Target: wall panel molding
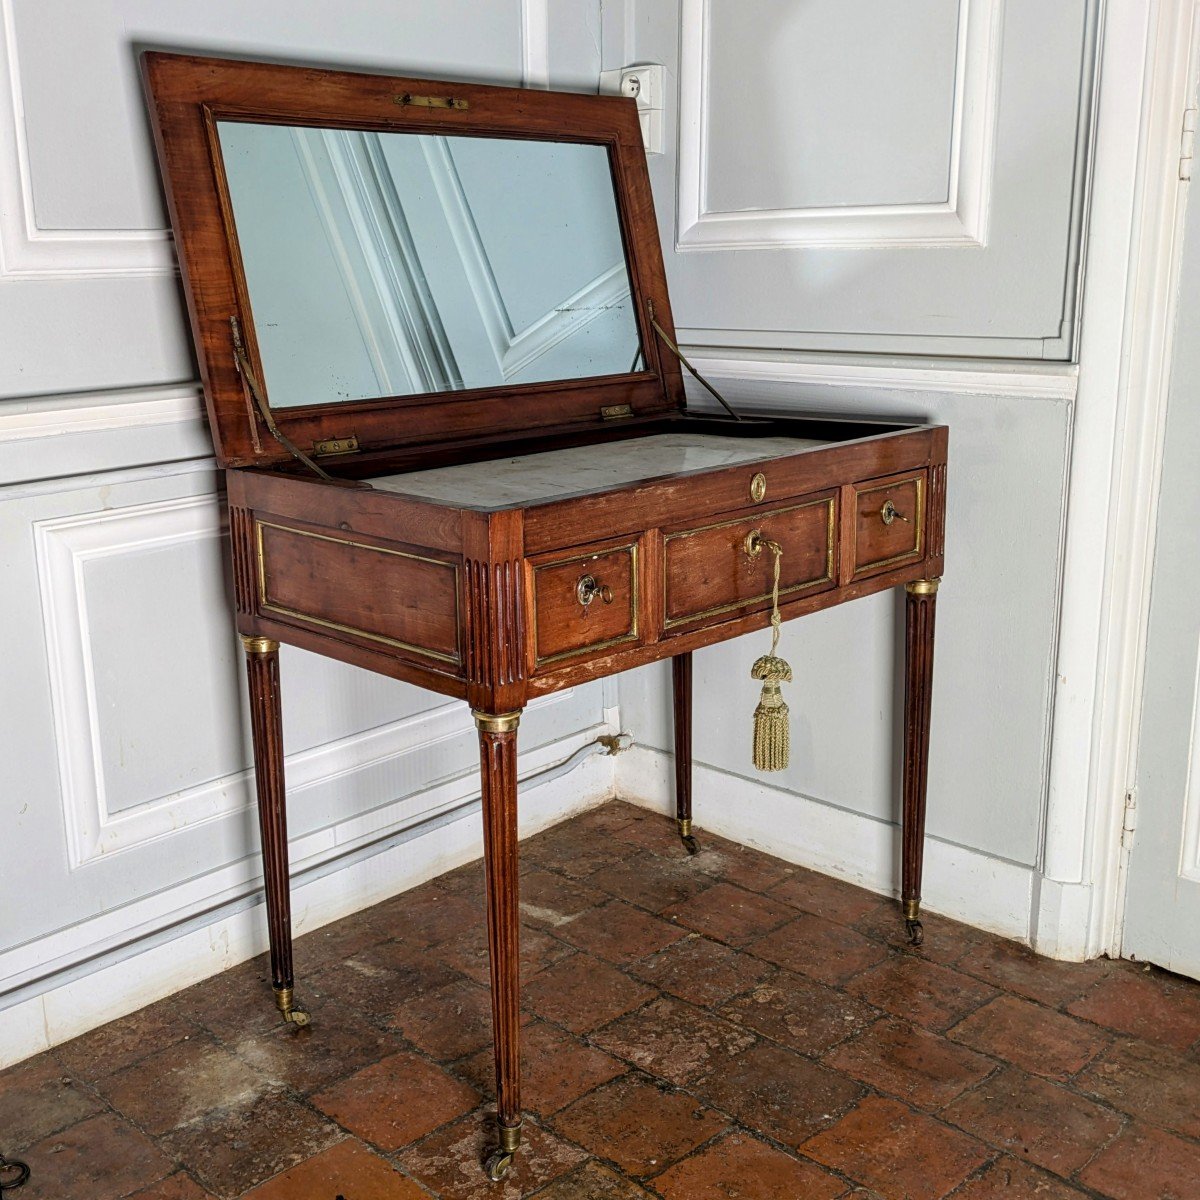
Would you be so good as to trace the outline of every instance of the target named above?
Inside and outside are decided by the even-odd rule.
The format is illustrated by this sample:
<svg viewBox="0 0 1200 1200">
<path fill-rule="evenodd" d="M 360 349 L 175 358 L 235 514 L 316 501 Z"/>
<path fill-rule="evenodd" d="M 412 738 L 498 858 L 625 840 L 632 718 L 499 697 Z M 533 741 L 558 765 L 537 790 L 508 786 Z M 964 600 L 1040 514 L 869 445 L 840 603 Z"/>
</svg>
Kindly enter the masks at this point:
<svg viewBox="0 0 1200 1200">
<path fill-rule="evenodd" d="M 0 91 L 0 276 L 51 279 L 67 277 L 171 275 L 177 271 L 171 233 L 165 229 L 92 229 L 48 230 L 39 228 L 36 221 L 14 10 L 15 0 L 0 0 L 0 73 L 5 77 Z"/>
<path fill-rule="evenodd" d="M 24 400 L 16 398 L 0 402 L 0 444 L 79 434 L 198 422 L 204 419 L 203 395 L 199 383 L 68 394 Z"/>
<path fill-rule="evenodd" d="M 706 199 L 709 72 L 709 0 L 682 0 L 682 31 L 680 55 L 680 100 L 676 247 L 679 251 L 822 246 L 986 246 L 999 80 L 1004 0 L 960 0 L 951 143 L 949 150 L 949 198 L 931 203 L 746 210 L 731 212 L 709 210 Z"/>
</svg>

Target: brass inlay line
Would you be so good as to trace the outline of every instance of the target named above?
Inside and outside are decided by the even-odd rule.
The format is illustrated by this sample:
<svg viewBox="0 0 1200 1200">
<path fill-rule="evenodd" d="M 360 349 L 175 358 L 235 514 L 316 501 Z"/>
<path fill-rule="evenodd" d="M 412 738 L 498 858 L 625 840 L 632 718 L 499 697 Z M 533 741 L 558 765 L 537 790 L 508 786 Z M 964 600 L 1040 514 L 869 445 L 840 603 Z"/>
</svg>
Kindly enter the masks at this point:
<svg viewBox="0 0 1200 1200">
<path fill-rule="evenodd" d="M 294 618 L 313 624 L 433 658 L 457 666 L 461 666 L 461 655 L 458 648 L 459 628 L 459 569 L 457 564 L 408 552 L 375 546 L 347 539 L 342 539 L 272 522 L 256 520 L 255 529 L 259 601 L 259 610 Z M 328 542 L 341 546 L 348 546 L 434 565 L 451 570 L 454 576 L 455 616 L 454 620 L 456 651 L 452 655 L 415 644 L 271 603 L 267 596 L 263 529 L 274 528 L 282 532 Z"/>
<path fill-rule="evenodd" d="M 826 529 L 826 555 L 825 574 L 819 578 L 780 589 L 780 597 L 795 594 L 834 580 L 836 510 L 834 496 L 755 515 L 751 518 L 743 517 L 694 528 L 667 535 L 664 539 L 663 554 L 663 596 L 664 630 L 673 627 L 744 608 L 768 600 L 772 593 L 768 590 L 759 595 L 709 608 L 701 611 L 674 618 L 666 617 L 669 580 L 669 569 L 667 561 L 667 543 L 673 540 L 686 538 L 715 529 L 743 525 L 757 525 L 774 518 L 824 504 L 828 506 Z"/>
<path fill-rule="evenodd" d="M 535 643 L 535 666 L 539 667 L 581 654 L 603 650 L 624 643 L 637 640 L 640 620 L 639 573 L 638 542 L 599 551 L 589 551 L 570 557 L 549 562 L 534 568 L 534 584 L 532 592 L 533 623 Z M 538 631 L 537 598 L 537 574 L 541 571 L 568 565 L 575 562 L 590 561 L 627 551 L 629 553 L 631 580 L 631 619 L 629 632 L 598 642 L 594 642 L 547 656 L 536 655 L 536 642 Z"/>
<path fill-rule="evenodd" d="M 920 558 L 923 552 L 925 521 L 925 475 L 921 473 L 869 488 L 855 491 L 855 518 L 852 533 L 854 570 L 852 579 L 856 579 L 864 571 L 894 564 L 912 558 Z M 916 511 L 913 548 L 887 558 L 861 563 L 857 562 L 857 544 L 858 502 L 862 497 L 899 488 L 909 483 L 916 483 Z"/>
</svg>

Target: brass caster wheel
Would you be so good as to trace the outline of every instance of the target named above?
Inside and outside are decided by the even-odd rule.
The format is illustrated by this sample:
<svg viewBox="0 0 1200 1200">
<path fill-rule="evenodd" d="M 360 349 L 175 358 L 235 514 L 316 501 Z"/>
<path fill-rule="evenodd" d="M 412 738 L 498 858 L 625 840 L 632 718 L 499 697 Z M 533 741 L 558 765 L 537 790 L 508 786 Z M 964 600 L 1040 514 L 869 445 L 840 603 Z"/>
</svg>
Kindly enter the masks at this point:
<svg viewBox="0 0 1200 1200">
<path fill-rule="evenodd" d="M 311 1016 L 306 1010 L 300 1009 L 292 1009 L 284 1014 L 284 1020 L 289 1023 L 301 1028 L 310 1026 L 311 1022 Z"/>
<path fill-rule="evenodd" d="M 508 1174 L 514 1158 L 514 1152 L 497 1149 L 487 1159 L 485 1165 L 485 1171 L 489 1180 L 493 1182 L 498 1182 L 504 1179 Z"/>
<path fill-rule="evenodd" d="M 695 836 L 689 834 L 682 836 L 681 840 L 689 856 L 698 854 L 700 850 L 700 846 Z"/>
<path fill-rule="evenodd" d="M 905 927 L 909 942 L 913 947 L 920 947 L 923 943 L 923 925 L 919 919 L 909 919 L 905 921 Z"/>
<path fill-rule="evenodd" d="M 293 990 L 291 986 L 274 988 L 275 1003 L 284 1021 L 302 1028 L 311 1024 L 311 1017 L 307 1010 L 293 1006 Z"/>
</svg>

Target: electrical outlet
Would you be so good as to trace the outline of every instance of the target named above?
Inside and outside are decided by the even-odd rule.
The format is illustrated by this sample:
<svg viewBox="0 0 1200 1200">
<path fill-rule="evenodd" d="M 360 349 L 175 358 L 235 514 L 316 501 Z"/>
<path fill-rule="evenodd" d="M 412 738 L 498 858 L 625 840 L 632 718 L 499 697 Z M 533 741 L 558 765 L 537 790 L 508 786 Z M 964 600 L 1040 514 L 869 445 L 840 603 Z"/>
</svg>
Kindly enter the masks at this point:
<svg viewBox="0 0 1200 1200">
<path fill-rule="evenodd" d="M 661 154 L 663 150 L 664 69 L 662 64 L 640 63 L 601 73 L 599 90 L 601 94 L 621 95 L 634 100 L 637 105 L 645 148 L 648 154 Z"/>
</svg>

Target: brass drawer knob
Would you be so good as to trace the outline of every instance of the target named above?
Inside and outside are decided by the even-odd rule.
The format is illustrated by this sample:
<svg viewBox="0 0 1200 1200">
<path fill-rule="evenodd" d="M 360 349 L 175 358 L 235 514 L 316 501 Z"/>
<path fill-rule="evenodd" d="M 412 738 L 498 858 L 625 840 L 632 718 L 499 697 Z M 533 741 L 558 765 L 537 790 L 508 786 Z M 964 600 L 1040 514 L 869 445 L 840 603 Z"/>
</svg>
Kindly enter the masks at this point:
<svg viewBox="0 0 1200 1200">
<path fill-rule="evenodd" d="M 576 594 L 579 604 L 586 608 L 598 597 L 606 604 L 613 603 L 613 592 L 610 586 L 599 583 L 593 575 L 586 574 L 577 581 Z"/>
<path fill-rule="evenodd" d="M 890 526 L 894 521 L 899 520 L 907 523 L 910 519 L 897 510 L 892 500 L 889 498 L 884 503 L 879 512 L 880 517 L 885 525 Z"/>
</svg>

